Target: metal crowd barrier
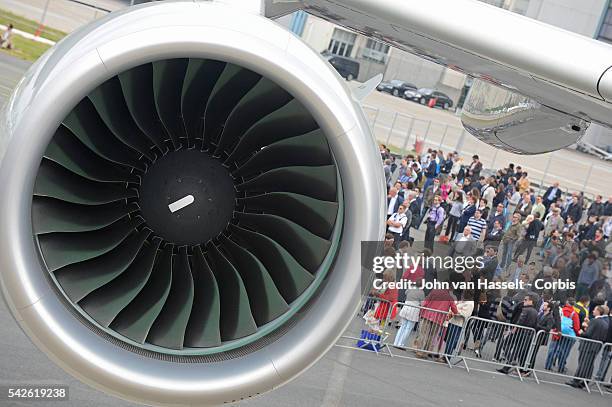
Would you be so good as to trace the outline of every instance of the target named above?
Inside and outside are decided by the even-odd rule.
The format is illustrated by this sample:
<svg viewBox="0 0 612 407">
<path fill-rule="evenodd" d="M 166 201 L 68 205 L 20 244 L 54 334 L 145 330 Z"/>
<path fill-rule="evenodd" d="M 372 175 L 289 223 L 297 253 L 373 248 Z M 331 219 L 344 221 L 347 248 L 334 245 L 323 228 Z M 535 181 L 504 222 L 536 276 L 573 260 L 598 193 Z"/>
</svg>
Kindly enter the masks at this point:
<svg viewBox="0 0 612 407">
<path fill-rule="evenodd" d="M 452 357 L 458 357 L 464 364 L 469 373 L 468 359 L 484 363 L 494 364 L 515 369 L 521 381 L 523 380 L 522 370 L 528 358 L 533 341 L 536 336 L 535 329 L 498 321 L 485 319 L 477 317 L 469 317 L 455 353 Z"/>
<path fill-rule="evenodd" d="M 391 357 L 407 357 L 391 350 L 391 347 L 402 350 L 413 350 L 417 358 L 437 357 L 439 362 L 445 362 L 452 368 L 448 356 L 453 353 L 458 344 L 465 321 L 463 316 L 459 315 L 450 316 L 450 311 L 443 311 L 405 303 L 397 303 L 393 306 L 398 312 L 389 312 L 386 325 L 391 326 L 391 316 L 396 314 L 395 319 L 400 326 L 393 338 L 393 343 L 388 342 L 388 350 Z"/>
<path fill-rule="evenodd" d="M 608 390 L 612 390 L 612 370 L 610 367 L 612 360 L 612 343 L 607 343 L 602 350 L 599 361 L 594 374 L 594 382 L 599 392 L 603 394 L 602 386 L 608 386 Z"/>
<path fill-rule="evenodd" d="M 538 373 L 566 378 L 583 382 L 587 391 L 591 392 L 588 382 L 594 382 L 602 395 L 601 384 L 598 384 L 594 377 L 597 373 L 603 358 L 603 350 L 608 351 L 612 349 L 609 343 L 605 345 L 601 342 L 586 338 L 539 331 L 534 341 L 528 362 L 524 368 L 533 372 L 535 380 L 539 383 Z M 544 346 L 543 352 L 538 351 Z"/>
<path fill-rule="evenodd" d="M 462 362 L 466 370 L 471 371 L 467 361 L 497 365 L 514 370 L 522 382 L 527 375 L 532 374 L 536 382 L 540 383 L 540 376 L 548 375 L 565 379 L 573 379 L 583 382 L 587 391 L 591 392 L 590 384 L 596 386 L 600 394 L 604 394 L 603 386 L 612 386 L 612 344 L 595 341 L 590 339 L 540 331 L 528 327 L 471 316 L 466 319 L 460 315 L 451 315 L 449 311 L 442 311 L 406 303 L 394 303 L 372 296 L 363 298 L 358 319 L 342 337 L 353 342 L 350 346 L 338 346 L 372 351 L 392 357 L 414 358 L 400 351 L 413 351 L 415 356 L 422 359 L 430 357 L 451 367 Z M 377 317 L 376 322 L 367 326 L 363 316 L 367 315 Z"/>
</svg>

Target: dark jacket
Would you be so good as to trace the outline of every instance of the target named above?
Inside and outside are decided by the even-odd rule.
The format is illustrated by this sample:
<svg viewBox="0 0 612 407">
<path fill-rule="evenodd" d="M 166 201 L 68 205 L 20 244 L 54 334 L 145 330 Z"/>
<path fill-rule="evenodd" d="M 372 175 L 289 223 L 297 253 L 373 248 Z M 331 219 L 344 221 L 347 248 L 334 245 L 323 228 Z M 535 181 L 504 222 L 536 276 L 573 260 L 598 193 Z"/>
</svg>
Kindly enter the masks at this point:
<svg viewBox="0 0 612 407">
<path fill-rule="evenodd" d="M 588 216 L 602 216 L 604 211 L 604 203 L 600 202 L 601 203 L 593 202 L 589 208 L 587 212 Z"/>
<path fill-rule="evenodd" d="M 503 230 L 491 230 L 491 231 L 487 233 L 485 240 L 487 242 L 494 242 L 493 244 L 495 245 L 500 244 L 495 242 L 501 242 L 502 238 L 503 238 L 504 234 Z"/>
<path fill-rule="evenodd" d="M 609 324 L 606 318 L 599 317 L 601 318 L 594 318 L 590 320 L 587 330 L 581 335 L 581 337 L 590 339 L 602 342 L 606 341 L 608 334 Z M 599 347 L 595 348 L 592 344 L 587 341 L 583 341 L 580 345 L 579 350 L 598 351 Z"/>
<path fill-rule="evenodd" d="M 501 226 L 502 226 L 502 230 L 505 226 L 505 217 L 503 213 L 497 215 L 495 212 L 489 219 L 487 223 L 487 231 L 489 232 L 493 229 L 495 221 L 499 221 Z"/>
<path fill-rule="evenodd" d="M 550 186 L 546 191 L 544 195 L 543 194 L 543 199 L 546 204 L 549 204 L 558 200 L 561 196 L 561 191 L 558 187 L 554 196 L 554 200 L 550 201 L 548 198 L 552 191 L 554 187 L 552 186 Z"/>
<path fill-rule="evenodd" d="M 480 173 L 482 169 L 482 163 L 479 161 L 474 167 L 471 171 L 470 176 L 473 182 L 474 181 L 478 180 Z M 471 163 L 468 167 L 468 168 L 471 167 Z"/>
<path fill-rule="evenodd" d="M 542 222 L 538 219 L 534 219 L 528 226 L 526 230 L 525 236 L 525 240 L 532 241 L 537 241 L 539 234 L 543 228 Z"/>
<path fill-rule="evenodd" d="M 573 220 L 577 223 L 581 220 L 582 214 L 582 207 L 580 203 L 581 202 L 575 203 L 577 204 L 572 203 L 570 204 L 565 212 L 562 217 L 566 222 L 568 216 L 572 217 Z"/>
<path fill-rule="evenodd" d="M 453 165 L 454 164 L 452 159 L 448 159 L 446 160 L 445 160 L 441 166 L 441 167 L 440 171 L 445 174 L 449 174 L 452 169 Z"/>
<path fill-rule="evenodd" d="M 595 237 L 595 233 L 598 227 L 599 227 L 597 223 L 587 223 L 579 226 L 578 236 L 578 240 L 582 241 L 583 240 L 591 240 Z"/>
<path fill-rule="evenodd" d="M 469 220 L 474 214 L 476 210 L 476 206 L 474 205 L 469 205 L 464 208 L 459 221 L 459 227 L 460 231 L 463 231 L 463 228 L 467 225 Z"/>
<path fill-rule="evenodd" d="M 547 313 L 549 314 L 543 314 L 540 316 L 538 318 L 536 329 L 536 331 L 542 330 L 546 332 L 550 332 L 550 330 L 554 327 L 555 323 L 554 316 L 552 312 Z"/>
<path fill-rule="evenodd" d="M 428 178 L 435 178 L 437 174 L 437 164 L 435 160 L 432 160 L 429 164 L 425 171 L 425 176 Z"/>
<path fill-rule="evenodd" d="M 612 204 L 609 202 L 604 203 L 603 216 L 612 216 Z"/>
<path fill-rule="evenodd" d="M 403 202 L 403 197 L 401 197 L 398 193 L 393 210 L 393 214 L 397 212 L 399 207 Z M 391 200 L 391 198 L 387 197 L 387 208 Z"/>
<path fill-rule="evenodd" d="M 532 328 L 536 329 L 538 322 L 538 314 L 533 306 L 523 306 L 521 313 L 516 323 L 521 326 L 526 327 Z"/>
<path fill-rule="evenodd" d="M 493 199 L 492 204 L 492 208 L 496 208 L 498 204 L 502 203 L 503 204 L 505 200 L 506 196 L 506 194 L 504 190 L 503 190 L 499 192 L 498 192 Z"/>
<path fill-rule="evenodd" d="M 483 267 L 480 271 L 480 277 L 489 281 L 492 281 L 496 269 L 498 265 L 498 261 L 497 257 L 492 257 L 494 258 L 486 258 L 486 260 Z"/>
<path fill-rule="evenodd" d="M 421 215 L 421 202 L 420 198 L 417 198 L 409 204 L 409 208 L 407 209 L 411 212 L 412 216 L 411 219 L 411 223 L 410 225 L 415 228 L 419 227 Z"/>
</svg>

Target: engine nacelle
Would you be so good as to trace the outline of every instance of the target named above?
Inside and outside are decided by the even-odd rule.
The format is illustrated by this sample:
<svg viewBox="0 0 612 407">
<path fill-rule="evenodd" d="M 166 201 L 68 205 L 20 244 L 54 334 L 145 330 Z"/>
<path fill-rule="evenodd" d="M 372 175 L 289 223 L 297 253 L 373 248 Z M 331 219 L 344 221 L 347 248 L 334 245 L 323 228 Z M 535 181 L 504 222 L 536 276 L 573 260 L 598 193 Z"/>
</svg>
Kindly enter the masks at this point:
<svg viewBox="0 0 612 407">
<path fill-rule="evenodd" d="M 318 54 L 280 26 L 257 13 L 217 3 L 172 2 L 139 6 L 109 15 L 68 36 L 33 65 L 12 96 L 1 119 L 0 170 L 0 251 L 1 287 L 10 310 L 32 341 L 66 371 L 92 386 L 128 400 L 154 405 L 204 405 L 235 401 L 265 392 L 289 381 L 317 361 L 338 339 L 357 309 L 360 291 L 360 241 L 381 239 L 383 231 L 384 185 L 380 158 L 363 113 L 338 75 Z"/>
</svg>

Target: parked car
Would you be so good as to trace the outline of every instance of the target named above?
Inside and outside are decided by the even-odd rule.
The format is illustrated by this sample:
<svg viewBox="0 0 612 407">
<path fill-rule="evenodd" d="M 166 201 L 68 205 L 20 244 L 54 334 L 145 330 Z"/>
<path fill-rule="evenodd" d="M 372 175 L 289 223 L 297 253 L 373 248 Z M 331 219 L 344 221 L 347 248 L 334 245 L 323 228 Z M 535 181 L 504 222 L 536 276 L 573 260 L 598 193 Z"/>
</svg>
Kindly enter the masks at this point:
<svg viewBox="0 0 612 407">
<path fill-rule="evenodd" d="M 395 96 L 403 97 L 406 91 L 414 91 L 418 88 L 413 84 L 399 80 L 392 80 L 388 82 L 382 82 L 378 85 L 377 90 L 382 92 L 386 92 L 391 94 Z"/>
<path fill-rule="evenodd" d="M 431 89 L 426 88 L 422 88 L 415 91 L 406 91 L 403 98 L 417 102 L 421 104 L 426 105 L 429 103 L 430 99 L 435 98 L 436 102 L 435 106 L 444 107 L 442 108 L 447 109 L 453 106 L 453 101 L 445 94 L 441 92 Z"/>
<path fill-rule="evenodd" d="M 349 81 L 357 78 L 359 74 L 359 70 L 360 66 L 359 62 L 350 58 L 329 54 L 322 54 L 328 61 L 338 72 L 342 77 Z"/>
</svg>

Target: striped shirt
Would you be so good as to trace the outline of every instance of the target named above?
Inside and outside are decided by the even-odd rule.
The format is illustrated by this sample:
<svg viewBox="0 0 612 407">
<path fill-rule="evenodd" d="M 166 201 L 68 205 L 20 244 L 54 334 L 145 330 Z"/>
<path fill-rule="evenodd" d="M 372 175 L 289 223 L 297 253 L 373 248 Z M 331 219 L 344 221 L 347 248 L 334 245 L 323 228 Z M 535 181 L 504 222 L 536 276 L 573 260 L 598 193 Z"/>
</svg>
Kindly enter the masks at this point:
<svg viewBox="0 0 612 407">
<path fill-rule="evenodd" d="M 483 218 L 477 219 L 475 217 L 471 217 L 468 222 L 467 226 L 470 226 L 472 233 L 473 236 L 475 240 L 479 240 L 482 232 L 486 227 L 486 222 Z"/>
</svg>

